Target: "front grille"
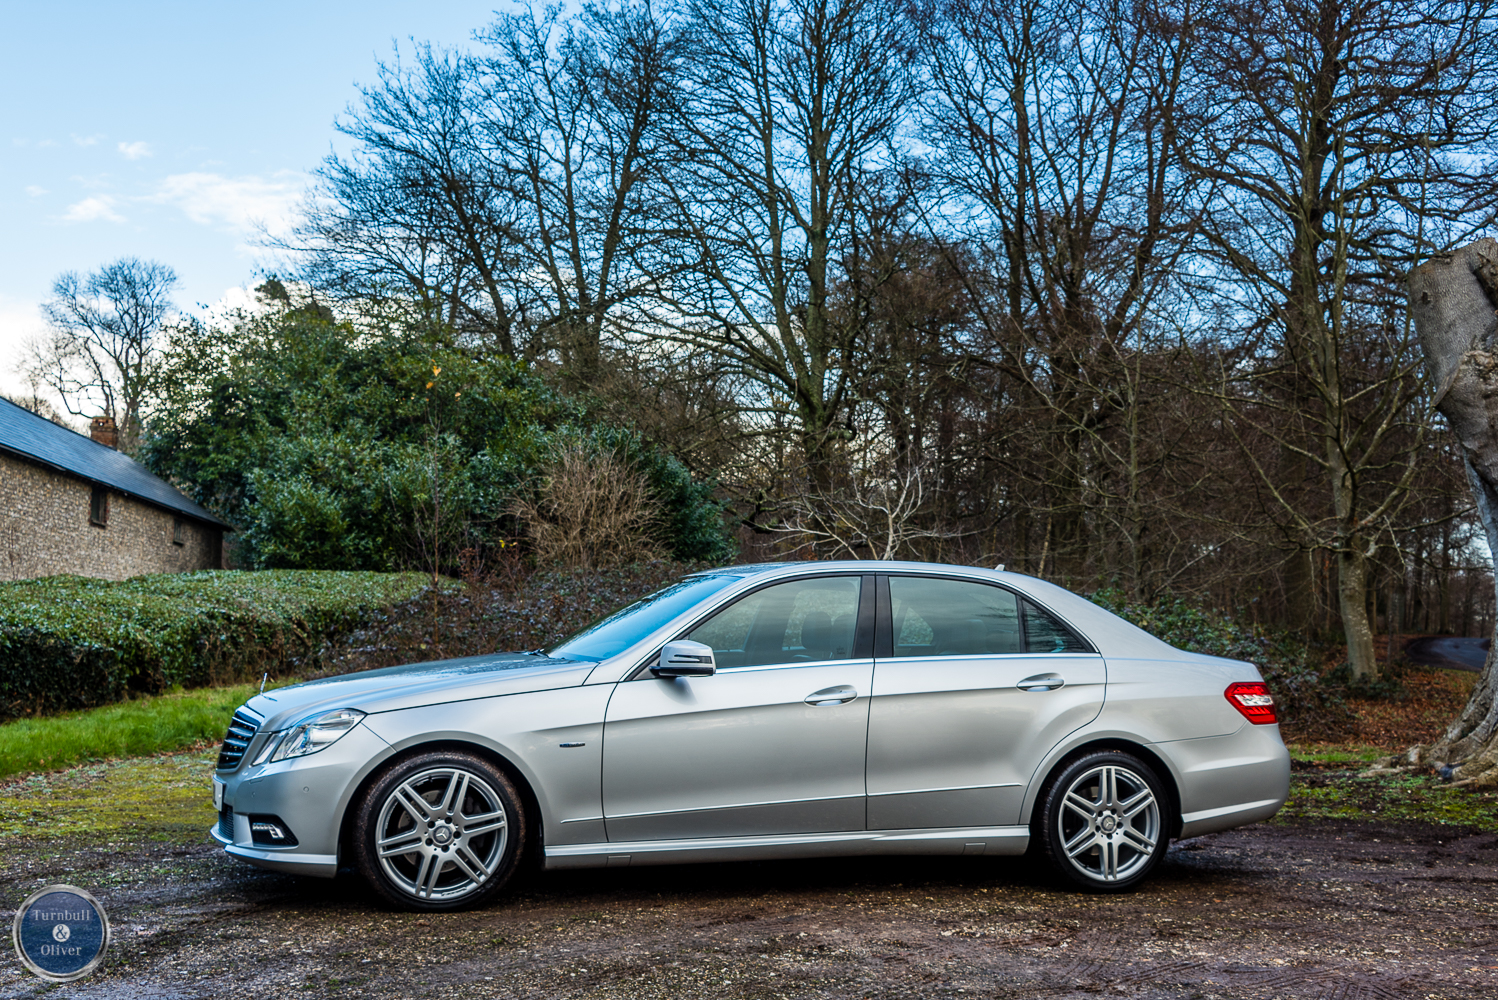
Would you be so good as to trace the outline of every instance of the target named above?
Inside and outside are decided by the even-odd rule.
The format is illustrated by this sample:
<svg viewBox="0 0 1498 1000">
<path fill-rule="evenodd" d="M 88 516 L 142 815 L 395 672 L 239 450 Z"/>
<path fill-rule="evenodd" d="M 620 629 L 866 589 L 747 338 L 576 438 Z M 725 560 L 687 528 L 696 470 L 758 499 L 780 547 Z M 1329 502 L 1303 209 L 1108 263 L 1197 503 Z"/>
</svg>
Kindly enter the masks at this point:
<svg viewBox="0 0 1498 1000">
<path fill-rule="evenodd" d="M 235 712 L 225 738 L 217 764 L 217 770 L 232 770 L 238 767 L 250 743 L 258 730 L 259 720 L 244 709 L 240 709 Z"/>
<path fill-rule="evenodd" d="M 232 806 L 225 806 L 220 812 L 218 822 L 218 830 L 220 837 L 232 842 L 234 833 L 233 826 L 233 820 L 234 812 Z"/>
</svg>

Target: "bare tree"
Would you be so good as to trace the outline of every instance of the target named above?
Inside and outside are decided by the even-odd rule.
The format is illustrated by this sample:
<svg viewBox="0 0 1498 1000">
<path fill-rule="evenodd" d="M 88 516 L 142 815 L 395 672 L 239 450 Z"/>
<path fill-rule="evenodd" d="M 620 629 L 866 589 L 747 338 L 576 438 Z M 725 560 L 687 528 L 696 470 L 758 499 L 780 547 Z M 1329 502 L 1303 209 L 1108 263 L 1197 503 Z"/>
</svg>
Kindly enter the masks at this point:
<svg viewBox="0 0 1498 1000">
<path fill-rule="evenodd" d="M 1139 429 L 1144 398 L 1139 361 L 1150 349 L 1151 316 L 1177 287 L 1178 264 L 1194 222 L 1192 180 L 1184 171 L 1178 111 L 1191 52 L 1191 33 L 1159 3 L 1108 2 L 1083 8 L 1053 0 L 938 0 L 922 7 L 923 50 L 930 80 L 922 132 L 936 148 L 940 202 L 926 207 L 932 233 L 980 249 L 963 261 L 984 328 L 983 343 L 970 343 L 970 370 L 1003 387 L 1004 399 L 1037 437 L 1033 447 L 1015 449 L 1013 436 L 997 437 L 993 457 L 1011 476 L 1034 484 L 1049 565 L 1030 567 L 1081 582 L 1103 526 L 1129 540 L 1129 584 L 1141 574 L 1146 526 L 1162 514 L 1141 502 L 1142 452 L 1135 437 L 1113 433 L 1119 426 Z M 1128 471 L 1122 483 L 1106 469 Z"/>
<path fill-rule="evenodd" d="M 780 505 L 781 517 L 772 529 L 790 552 L 820 552 L 828 556 L 856 559 L 868 558 L 890 560 L 919 554 L 919 545 L 958 538 L 961 531 L 930 526 L 926 516 L 936 475 L 925 463 L 912 464 L 887 450 L 879 437 L 863 436 L 845 446 L 845 464 L 831 488 L 785 497 Z"/>
<path fill-rule="evenodd" d="M 659 122 L 684 49 L 680 34 L 653 14 L 649 4 L 589 5 L 579 17 L 562 23 L 559 7 L 499 17 L 481 37 L 492 49 L 484 60 L 486 99 L 479 111 L 481 128 L 505 161 L 525 220 L 515 233 L 522 268 L 546 287 L 528 319 L 543 344 L 555 352 L 566 373 L 587 386 L 600 378 L 603 347 L 611 314 L 669 277 L 655 248 L 660 239 L 659 206 L 652 204 L 665 158 Z M 653 266 L 642 270 L 636 256 L 646 253 Z"/>
<path fill-rule="evenodd" d="M 528 349 L 519 329 L 531 290 L 515 282 L 521 269 L 516 234 L 527 220 L 505 161 L 490 146 L 484 125 L 485 99 L 482 65 L 472 56 L 419 46 L 411 64 L 381 64 L 378 83 L 362 89 L 362 106 L 352 109 L 338 127 L 358 144 L 348 157 L 330 156 L 319 171 L 320 186 L 307 200 L 304 222 L 288 241 L 269 240 L 270 245 L 300 253 L 303 275 L 316 286 L 365 304 L 388 303 L 446 323 L 512 355 Z"/>
<path fill-rule="evenodd" d="M 644 285 L 633 256 L 658 241 L 648 194 L 657 171 L 660 142 L 656 122 L 680 49 L 678 37 L 643 5 L 623 0 L 564 18 L 560 6 L 501 15 L 477 37 L 487 48 L 479 53 L 445 52 L 419 45 L 410 63 L 381 64 L 378 79 L 338 126 L 358 144 L 351 156 L 329 156 L 320 171 L 321 187 L 308 201 L 306 222 L 291 240 L 271 243 L 301 253 L 307 279 L 352 298 L 412 307 L 517 357 L 553 359 L 585 384 L 597 377 L 610 312 L 639 296 Z"/>
<path fill-rule="evenodd" d="M 1278 443 L 1279 459 L 1250 463 L 1293 536 L 1306 551 L 1325 549 L 1335 556 L 1338 605 L 1355 675 L 1377 676 L 1368 605 L 1368 564 L 1406 501 L 1422 443 L 1410 408 L 1420 393 L 1409 328 L 1397 315 L 1397 273 L 1464 226 L 1482 223 L 1498 190 L 1475 159 L 1495 136 L 1498 59 L 1491 0 L 1294 0 L 1269 15 L 1261 5 L 1226 0 L 1199 11 L 1193 113 L 1189 120 L 1191 170 L 1211 184 L 1210 212 L 1201 231 L 1209 260 L 1217 261 L 1217 293 L 1235 299 L 1247 335 L 1259 330 L 1268 336 L 1264 353 L 1221 370 L 1225 397 L 1238 393 L 1230 420 Z M 1310 585 L 1302 580 L 1291 599 L 1309 613 Z"/>
<path fill-rule="evenodd" d="M 175 271 L 160 263 L 126 256 L 84 276 L 69 271 L 55 279 L 52 296 L 42 307 L 51 329 L 30 344 L 20 370 L 29 380 L 57 392 L 69 413 L 80 416 L 103 415 L 115 420 L 122 450 L 133 452 L 140 437 L 143 416 L 155 387 L 162 354 L 162 332 L 175 312 L 170 296 L 178 281 Z"/>
<path fill-rule="evenodd" d="M 691 54 L 663 133 L 674 145 L 671 185 L 672 225 L 680 234 L 672 259 L 691 263 L 660 284 L 667 337 L 714 354 L 751 387 L 744 401 L 750 420 L 769 432 L 787 415 L 798 454 L 816 491 L 830 488 L 836 440 L 845 433 L 852 355 L 861 331 L 840 323 L 829 299 L 861 208 L 861 190 L 884 164 L 912 98 L 908 20 L 895 0 L 689 0 L 684 9 L 686 43 Z"/>
</svg>

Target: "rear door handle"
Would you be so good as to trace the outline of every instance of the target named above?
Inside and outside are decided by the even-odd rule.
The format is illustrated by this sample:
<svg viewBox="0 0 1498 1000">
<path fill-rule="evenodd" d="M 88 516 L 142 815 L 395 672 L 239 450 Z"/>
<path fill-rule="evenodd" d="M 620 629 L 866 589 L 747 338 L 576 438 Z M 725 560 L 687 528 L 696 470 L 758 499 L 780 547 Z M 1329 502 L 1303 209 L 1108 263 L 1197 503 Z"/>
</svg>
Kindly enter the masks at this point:
<svg viewBox="0 0 1498 1000">
<path fill-rule="evenodd" d="M 822 707 L 845 704 L 854 700 L 859 696 L 856 689 L 849 685 L 840 685 L 819 690 L 810 694 L 804 698 L 805 703 L 817 707 Z"/>
<path fill-rule="evenodd" d="M 1053 673 L 1047 673 L 1030 676 L 1020 681 L 1016 686 L 1022 690 L 1032 692 L 1042 692 L 1055 690 L 1061 688 L 1066 683 L 1060 675 Z"/>
</svg>

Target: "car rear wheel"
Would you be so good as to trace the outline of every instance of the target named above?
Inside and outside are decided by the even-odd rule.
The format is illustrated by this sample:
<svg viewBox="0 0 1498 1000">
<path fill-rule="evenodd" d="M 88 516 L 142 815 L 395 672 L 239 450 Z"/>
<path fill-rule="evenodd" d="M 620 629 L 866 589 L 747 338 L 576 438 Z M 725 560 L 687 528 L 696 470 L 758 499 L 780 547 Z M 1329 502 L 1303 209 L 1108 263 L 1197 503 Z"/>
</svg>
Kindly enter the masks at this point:
<svg viewBox="0 0 1498 1000">
<path fill-rule="evenodd" d="M 1130 754 L 1114 751 L 1090 752 L 1071 761 L 1050 781 L 1040 805 L 1038 828 L 1034 833 L 1042 853 L 1065 883 L 1088 890 L 1106 892 L 1124 891 L 1136 887 L 1161 859 L 1168 844 L 1165 817 L 1167 799 L 1161 781 L 1151 767 Z"/>
<path fill-rule="evenodd" d="M 356 868 L 382 897 L 400 907 L 418 910 L 447 910 L 476 905 L 493 897 L 514 874 L 526 835 L 525 817 L 520 798 L 510 780 L 488 760 L 464 752 L 431 752 L 408 757 L 387 770 L 368 790 L 359 804 L 353 838 Z"/>
</svg>

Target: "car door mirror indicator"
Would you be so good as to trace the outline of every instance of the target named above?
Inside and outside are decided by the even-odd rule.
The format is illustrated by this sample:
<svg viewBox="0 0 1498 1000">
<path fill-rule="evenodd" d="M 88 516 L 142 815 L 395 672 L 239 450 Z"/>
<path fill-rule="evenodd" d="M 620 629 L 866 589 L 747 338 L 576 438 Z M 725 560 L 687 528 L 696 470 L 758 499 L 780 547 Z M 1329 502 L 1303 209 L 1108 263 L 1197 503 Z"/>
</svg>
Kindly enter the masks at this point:
<svg viewBox="0 0 1498 1000">
<path fill-rule="evenodd" d="M 712 676 L 716 671 L 713 649 L 705 644 L 688 640 L 676 640 L 665 644 L 661 651 L 658 665 L 650 669 L 655 676 L 665 678 L 703 676 Z"/>
</svg>

